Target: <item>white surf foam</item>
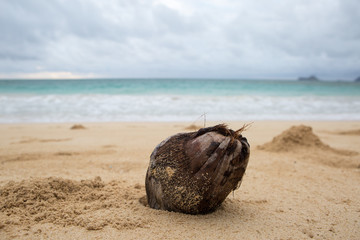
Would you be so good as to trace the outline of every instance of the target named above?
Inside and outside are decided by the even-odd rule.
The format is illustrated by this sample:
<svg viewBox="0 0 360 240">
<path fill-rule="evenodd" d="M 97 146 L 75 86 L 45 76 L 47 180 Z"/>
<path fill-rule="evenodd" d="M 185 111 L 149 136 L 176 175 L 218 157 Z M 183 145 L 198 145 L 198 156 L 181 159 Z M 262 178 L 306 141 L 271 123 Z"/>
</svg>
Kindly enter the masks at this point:
<svg viewBox="0 0 360 240">
<path fill-rule="evenodd" d="M 312 96 L 290 97 L 258 96 L 203 96 L 181 95 L 108 95 L 96 94 L 90 95 L 79 94 L 75 95 L 0 95 L 0 122 L 4 123 L 25 122 L 82 122 L 123 121 L 194 121 L 205 112 L 208 120 L 221 120 L 225 121 L 236 120 L 252 121 L 257 120 L 360 120 L 360 97 L 353 96 L 349 97 Z"/>
</svg>

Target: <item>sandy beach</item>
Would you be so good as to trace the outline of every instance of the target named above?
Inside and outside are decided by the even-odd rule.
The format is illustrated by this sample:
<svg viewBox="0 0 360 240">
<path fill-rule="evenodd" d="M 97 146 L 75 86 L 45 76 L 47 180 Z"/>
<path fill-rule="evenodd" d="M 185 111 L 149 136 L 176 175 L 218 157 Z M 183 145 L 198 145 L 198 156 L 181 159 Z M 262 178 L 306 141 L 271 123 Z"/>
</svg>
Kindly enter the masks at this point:
<svg viewBox="0 0 360 240">
<path fill-rule="evenodd" d="M 169 136 L 186 130 L 191 123 L 177 122 L 155 123 L 81 123 L 83 127 L 72 129 L 73 123 L 25 124 L 0 124 L 0 239 L 355 239 L 360 239 L 360 122 L 342 121 L 301 122 L 287 121 L 255 121 L 244 134 L 251 146 L 251 153 L 248 167 L 240 189 L 231 193 L 219 209 L 209 215 L 189 215 L 152 209 L 146 206 L 144 181 L 150 155 L 156 145 Z M 288 143 L 293 137 L 282 133 L 291 127 L 300 125 L 309 126 L 322 143 L 316 142 L 312 136 L 305 136 L 306 142 Z M 231 129 L 241 128 L 244 122 L 227 122 Z M 206 122 L 207 127 L 217 122 Z"/>
</svg>

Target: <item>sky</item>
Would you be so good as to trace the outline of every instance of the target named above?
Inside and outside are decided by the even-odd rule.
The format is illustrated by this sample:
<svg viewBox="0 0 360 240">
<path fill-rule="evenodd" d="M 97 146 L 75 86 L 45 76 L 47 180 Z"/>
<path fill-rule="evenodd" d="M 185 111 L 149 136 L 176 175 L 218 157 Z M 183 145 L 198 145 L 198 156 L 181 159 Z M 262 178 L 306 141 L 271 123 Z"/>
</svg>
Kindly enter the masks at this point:
<svg viewBox="0 0 360 240">
<path fill-rule="evenodd" d="M 360 0 L 238 0 L 180 0 L 50 0 L 0 0 L 0 78 L 203 78 L 243 78 L 295 79 L 301 76 L 315 75 L 322 79 L 339 79 L 352 80 L 360 76 Z"/>
</svg>

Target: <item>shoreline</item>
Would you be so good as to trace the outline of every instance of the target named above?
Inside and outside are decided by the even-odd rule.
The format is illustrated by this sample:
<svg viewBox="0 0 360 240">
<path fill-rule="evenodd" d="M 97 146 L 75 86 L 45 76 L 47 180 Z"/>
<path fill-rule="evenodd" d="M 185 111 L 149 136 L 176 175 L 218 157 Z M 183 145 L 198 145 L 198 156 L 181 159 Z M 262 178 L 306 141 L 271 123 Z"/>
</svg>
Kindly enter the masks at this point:
<svg viewBox="0 0 360 240">
<path fill-rule="evenodd" d="M 251 148 L 250 161 L 241 187 L 229 195 L 222 206 L 212 214 L 195 216 L 151 209 L 142 204 L 141 200 L 145 195 L 144 181 L 150 155 L 156 145 L 169 136 L 186 130 L 191 124 L 203 127 L 203 121 L 189 122 L 176 122 L 116 122 L 22 123 L 0 124 L 0 202 L 3 207 L 0 211 L 0 238 L 5 239 L 31 239 L 40 238 L 63 239 L 94 239 L 99 238 L 120 239 L 135 239 L 141 236 L 150 239 L 197 239 L 201 238 L 214 239 L 232 238 L 257 239 L 302 239 L 306 238 L 323 239 L 360 239 L 360 223 L 359 219 L 360 205 L 360 154 L 360 135 L 345 134 L 360 129 L 360 121 L 256 121 L 243 134 L 249 141 Z M 310 147 L 294 149 L 286 152 L 270 152 L 258 148 L 291 127 L 301 125 L 312 126 L 313 133 L 325 144 L 332 148 L 357 153 L 353 155 Z M 228 126 L 233 129 L 240 128 L 247 121 L 228 121 Z M 27 207 L 16 205 L 22 197 L 28 200 L 32 199 Z M 75 124 L 82 124 L 86 129 L 69 129 Z M 222 122 L 207 121 L 206 127 Z M 23 195 L 16 195 L 19 190 Z M 41 196 L 42 201 L 35 200 Z M 57 199 L 51 196 L 62 196 Z"/>
<path fill-rule="evenodd" d="M 0 126 L 3 125 L 54 125 L 89 124 L 93 125 L 97 124 L 99 125 L 104 124 L 163 124 L 175 124 L 184 125 L 189 124 L 187 125 L 195 124 L 203 127 L 204 123 L 200 120 L 194 121 L 132 121 L 77 121 L 55 122 L 8 122 L 0 122 Z M 228 121 L 214 120 L 206 121 L 206 127 L 211 125 L 223 123 L 228 125 L 235 124 L 237 125 L 241 123 L 259 123 L 263 124 L 270 123 L 283 123 L 306 124 L 319 123 L 326 122 L 324 123 L 339 122 L 352 123 L 357 124 L 355 123 L 360 123 L 360 120 L 321 120 L 323 119 L 315 120 L 310 119 L 304 120 L 280 120 L 266 119 L 264 120 L 250 120 L 252 121 L 244 120 L 232 120 Z"/>
</svg>

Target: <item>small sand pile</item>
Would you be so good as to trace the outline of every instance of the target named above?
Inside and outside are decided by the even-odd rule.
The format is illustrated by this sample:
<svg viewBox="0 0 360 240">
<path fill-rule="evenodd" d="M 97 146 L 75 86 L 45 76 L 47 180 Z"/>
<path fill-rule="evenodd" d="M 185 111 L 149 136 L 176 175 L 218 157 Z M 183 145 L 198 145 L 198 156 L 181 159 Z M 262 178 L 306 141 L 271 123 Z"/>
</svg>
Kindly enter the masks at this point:
<svg viewBox="0 0 360 240">
<path fill-rule="evenodd" d="M 297 126 L 292 126 L 290 129 L 286 130 L 279 135 L 274 137 L 272 141 L 258 147 L 258 149 L 273 152 L 292 152 L 298 154 L 301 158 L 303 160 L 313 161 L 328 165 L 335 167 L 349 167 L 351 168 L 358 167 L 360 162 L 359 163 L 358 153 L 353 151 L 343 150 L 333 148 L 326 144 L 321 141 L 319 137 L 312 132 L 312 128 L 308 126 L 301 125 Z"/>
<path fill-rule="evenodd" d="M 286 130 L 279 135 L 273 138 L 274 139 L 270 142 L 260 146 L 258 146 L 258 149 L 275 152 L 285 152 L 308 149 L 309 150 L 311 149 L 328 151 L 339 154 L 344 155 L 353 156 L 359 153 L 351 151 L 337 149 L 333 148 L 326 144 L 322 142 L 318 136 L 314 134 L 311 127 L 302 125 L 298 126 L 292 126 L 290 129 Z"/>
<path fill-rule="evenodd" d="M 184 129 L 187 130 L 196 131 L 200 129 L 201 128 L 203 127 L 199 126 L 198 126 L 194 124 L 192 124 L 188 126 Z"/>
<path fill-rule="evenodd" d="M 314 134 L 311 127 L 302 125 L 297 126 L 293 126 L 289 129 L 283 132 L 279 135 L 273 138 L 271 142 L 265 144 L 258 147 L 259 149 L 268 151 L 277 152 L 284 152 L 293 151 L 299 148 L 319 148 L 326 149 L 331 148 L 322 142 L 319 137 Z"/>
<path fill-rule="evenodd" d="M 344 131 L 338 132 L 338 134 L 343 135 L 360 135 L 360 129 L 357 129 L 355 130 Z"/>
<path fill-rule="evenodd" d="M 83 125 L 79 124 L 76 124 L 74 125 L 69 129 L 73 130 L 77 130 L 86 129 Z"/>
<path fill-rule="evenodd" d="M 11 182 L 0 188 L 0 218 L 4 228 L 7 225 L 33 225 L 39 223 L 48 223 L 59 224 L 63 226 L 80 226 L 90 230 L 99 230 L 106 226 L 111 226 L 118 229 L 145 227 L 147 220 L 144 216 L 136 217 L 130 217 L 143 206 L 138 201 L 144 190 L 139 189 L 137 185 L 132 187 L 122 188 L 120 182 L 115 181 L 105 184 L 99 176 L 92 180 L 88 180 L 76 181 L 50 177 L 45 179 L 39 179 L 17 182 L 19 183 Z"/>
</svg>

